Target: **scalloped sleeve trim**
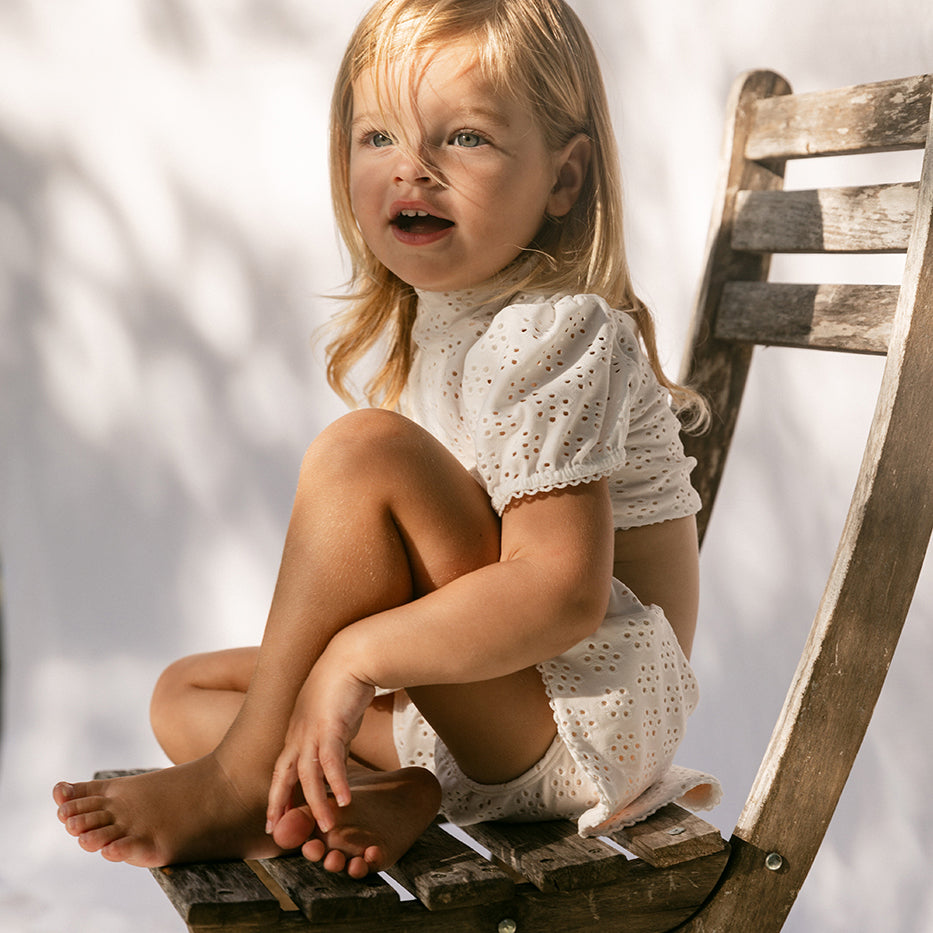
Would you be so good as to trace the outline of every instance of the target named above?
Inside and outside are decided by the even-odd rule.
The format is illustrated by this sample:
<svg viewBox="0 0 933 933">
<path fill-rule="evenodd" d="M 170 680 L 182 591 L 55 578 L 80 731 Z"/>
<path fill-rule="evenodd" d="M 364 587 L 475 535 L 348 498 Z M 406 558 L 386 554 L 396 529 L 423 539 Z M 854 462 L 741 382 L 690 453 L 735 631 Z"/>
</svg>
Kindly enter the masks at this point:
<svg viewBox="0 0 933 933">
<path fill-rule="evenodd" d="M 500 517 L 509 503 L 518 498 L 543 493 L 596 481 L 613 475 L 625 461 L 625 454 L 622 450 L 619 455 L 604 458 L 604 463 L 589 463 L 585 465 L 572 464 L 561 470 L 540 472 L 524 479 L 518 477 L 512 482 L 500 485 L 494 492 L 491 498 L 493 507 Z"/>
</svg>

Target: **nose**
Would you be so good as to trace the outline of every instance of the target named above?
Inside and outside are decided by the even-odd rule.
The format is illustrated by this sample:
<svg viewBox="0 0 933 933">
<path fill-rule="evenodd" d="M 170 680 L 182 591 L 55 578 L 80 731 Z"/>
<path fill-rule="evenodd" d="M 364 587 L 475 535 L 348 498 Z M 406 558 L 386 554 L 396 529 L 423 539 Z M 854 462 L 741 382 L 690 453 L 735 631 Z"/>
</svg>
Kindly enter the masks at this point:
<svg viewBox="0 0 933 933">
<path fill-rule="evenodd" d="M 394 173 L 396 183 L 409 184 L 420 186 L 443 184 L 439 170 L 429 162 L 423 154 L 404 149 L 400 146 L 398 152 Z"/>
<path fill-rule="evenodd" d="M 431 173 L 425 165 L 407 158 L 404 162 L 396 167 L 395 181 L 399 183 L 405 183 L 423 185 L 431 183 L 432 179 Z"/>
</svg>

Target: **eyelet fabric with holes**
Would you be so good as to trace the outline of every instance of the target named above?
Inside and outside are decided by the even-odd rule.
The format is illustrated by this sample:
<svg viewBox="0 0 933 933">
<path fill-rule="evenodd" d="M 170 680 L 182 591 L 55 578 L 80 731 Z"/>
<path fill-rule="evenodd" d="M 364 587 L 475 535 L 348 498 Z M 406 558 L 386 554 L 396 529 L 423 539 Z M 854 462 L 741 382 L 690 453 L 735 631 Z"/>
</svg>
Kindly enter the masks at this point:
<svg viewBox="0 0 933 933">
<path fill-rule="evenodd" d="M 638 342 L 632 319 L 593 295 L 537 296 L 524 294 L 492 300 L 481 289 L 447 293 L 421 292 L 413 336 L 416 356 L 401 410 L 442 442 L 486 489 L 499 515 L 511 499 L 608 477 L 615 528 L 631 528 L 696 514 L 701 504 L 688 479 L 695 462 L 684 454 L 677 420 Z M 398 693 L 394 722 L 396 744 L 403 765 L 420 764 L 438 773 L 449 817 L 463 824 L 490 818 L 528 818 L 532 815 L 574 816 L 582 834 L 591 835 L 634 823 L 675 799 L 696 810 L 715 806 L 722 793 L 716 778 L 672 764 L 698 696 L 694 675 L 661 609 L 643 606 L 623 583 L 614 580 L 609 610 L 597 633 L 563 654 L 538 665 L 551 702 L 560 740 L 571 757 L 556 768 L 539 767 L 484 796 L 463 780 L 448 751 L 403 692 Z"/>
<path fill-rule="evenodd" d="M 688 478 L 696 461 L 684 456 L 677 420 L 638 343 L 632 319 L 591 294 L 548 298 L 520 294 L 511 303 L 483 302 L 475 291 L 419 294 L 419 309 L 413 332 L 415 356 L 402 411 L 437 437 L 484 486 L 499 514 L 512 498 L 609 477 L 615 528 L 630 528 L 697 513 L 701 503 Z"/>
</svg>

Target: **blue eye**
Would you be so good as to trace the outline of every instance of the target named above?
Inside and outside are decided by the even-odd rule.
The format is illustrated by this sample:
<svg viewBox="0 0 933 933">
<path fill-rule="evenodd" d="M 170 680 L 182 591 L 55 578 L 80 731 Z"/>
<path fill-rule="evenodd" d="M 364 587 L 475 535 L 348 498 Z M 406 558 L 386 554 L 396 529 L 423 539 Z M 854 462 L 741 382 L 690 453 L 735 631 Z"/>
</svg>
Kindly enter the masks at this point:
<svg viewBox="0 0 933 933">
<path fill-rule="evenodd" d="M 466 148 L 475 148 L 484 145 L 486 141 L 482 136 L 475 132 L 471 131 L 460 131 L 453 136 L 452 143 L 456 146 Z"/>
<path fill-rule="evenodd" d="M 376 148 L 380 148 L 393 145 L 393 140 L 385 134 L 377 131 L 371 134 L 369 140 L 371 145 Z"/>
</svg>

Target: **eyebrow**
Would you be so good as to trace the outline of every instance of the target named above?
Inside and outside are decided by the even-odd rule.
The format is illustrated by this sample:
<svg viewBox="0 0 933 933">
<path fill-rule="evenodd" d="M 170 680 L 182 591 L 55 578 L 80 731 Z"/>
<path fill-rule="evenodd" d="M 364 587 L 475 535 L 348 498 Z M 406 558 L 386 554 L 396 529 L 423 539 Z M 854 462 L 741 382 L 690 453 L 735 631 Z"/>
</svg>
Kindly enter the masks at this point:
<svg viewBox="0 0 933 933">
<path fill-rule="evenodd" d="M 474 116 L 479 117 L 493 122 L 502 127 L 508 127 L 510 123 L 506 116 L 501 110 L 481 106 L 465 108 L 457 114 L 462 114 L 464 119 Z"/>
<path fill-rule="evenodd" d="M 494 108 L 481 106 L 469 106 L 452 112 L 455 122 L 468 124 L 472 118 L 479 118 L 493 123 L 502 128 L 510 127 L 510 122 L 502 111 Z M 366 112 L 353 117 L 351 124 L 351 129 L 360 124 L 375 124 L 381 122 L 384 118 L 384 114 L 380 113 L 376 115 Z"/>
</svg>

